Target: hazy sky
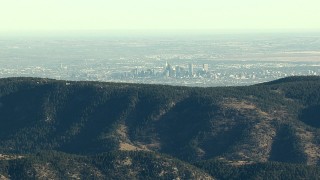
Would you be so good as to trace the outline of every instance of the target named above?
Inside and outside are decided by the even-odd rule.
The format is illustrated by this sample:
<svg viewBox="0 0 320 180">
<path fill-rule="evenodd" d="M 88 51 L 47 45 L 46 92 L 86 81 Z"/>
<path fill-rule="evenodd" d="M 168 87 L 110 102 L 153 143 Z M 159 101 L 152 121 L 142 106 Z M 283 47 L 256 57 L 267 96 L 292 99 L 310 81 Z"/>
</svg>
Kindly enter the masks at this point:
<svg viewBox="0 0 320 180">
<path fill-rule="evenodd" d="M 89 30 L 134 30 L 151 31 L 156 30 L 160 31 L 165 30 L 173 31 L 186 30 L 193 30 L 197 31 L 208 30 L 289 30 L 320 30 L 320 0 L 0 0 L 0 32 L 54 31 Z"/>
</svg>

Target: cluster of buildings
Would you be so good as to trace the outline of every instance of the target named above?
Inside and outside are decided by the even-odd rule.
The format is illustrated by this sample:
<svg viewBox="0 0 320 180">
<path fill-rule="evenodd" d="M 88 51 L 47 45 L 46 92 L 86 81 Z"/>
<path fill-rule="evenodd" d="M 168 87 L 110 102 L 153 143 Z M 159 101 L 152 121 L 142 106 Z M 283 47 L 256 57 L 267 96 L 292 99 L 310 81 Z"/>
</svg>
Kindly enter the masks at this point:
<svg viewBox="0 0 320 180">
<path fill-rule="evenodd" d="M 210 64 L 204 64 L 209 61 L 194 60 L 193 63 L 184 62 L 179 64 L 182 61 L 177 61 L 172 65 L 164 61 L 143 61 L 143 63 L 135 63 L 136 68 L 132 68 L 132 62 L 104 61 L 94 61 L 90 63 L 81 62 L 77 63 L 50 63 L 42 65 L 18 65 L 14 67 L 3 63 L 0 67 L 0 78 L 5 77 L 13 77 L 17 76 L 30 77 L 39 77 L 81 81 L 100 81 L 117 82 L 134 83 L 157 84 L 183 85 L 186 86 L 220 86 L 243 85 L 249 85 L 273 80 L 288 76 L 303 75 L 320 75 L 320 66 L 319 62 L 313 62 L 307 63 L 303 62 L 299 63 L 291 62 L 287 63 L 271 62 L 213 62 Z"/>
<path fill-rule="evenodd" d="M 204 77 L 209 75 L 209 66 L 208 64 L 204 64 L 203 63 L 202 68 L 195 68 L 194 64 L 190 63 L 188 64 L 187 68 L 179 65 L 174 66 L 166 62 L 165 66 L 159 70 L 157 71 L 154 69 L 140 70 L 137 68 L 134 69 L 129 72 L 126 72 L 120 75 L 121 76 L 125 78 L 140 78 L 145 77 L 143 78 L 150 77 L 160 77 L 167 78 L 165 77 L 178 78 L 189 78 L 200 77 Z"/>
</svg>

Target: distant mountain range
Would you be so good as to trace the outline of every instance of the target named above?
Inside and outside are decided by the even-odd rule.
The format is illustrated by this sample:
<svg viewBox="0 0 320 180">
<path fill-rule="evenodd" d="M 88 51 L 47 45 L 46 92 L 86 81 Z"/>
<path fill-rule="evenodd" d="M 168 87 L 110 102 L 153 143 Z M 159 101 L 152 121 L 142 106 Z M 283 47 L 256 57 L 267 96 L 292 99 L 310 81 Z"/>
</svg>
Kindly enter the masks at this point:
<svg viewBox="0 0 320 180">
<path fill-rule="evenodd" d="M 291 77 L 257 85 L 237 87 L 221 87 L 207 88 L 96 82 L 79 82 L 34 78 L 12 78 L 0 79 L 0 179 L 129 179 L 272 179 L 277 178 L 281 179 L 320 178 L 320 76 Z"/>
</svg>

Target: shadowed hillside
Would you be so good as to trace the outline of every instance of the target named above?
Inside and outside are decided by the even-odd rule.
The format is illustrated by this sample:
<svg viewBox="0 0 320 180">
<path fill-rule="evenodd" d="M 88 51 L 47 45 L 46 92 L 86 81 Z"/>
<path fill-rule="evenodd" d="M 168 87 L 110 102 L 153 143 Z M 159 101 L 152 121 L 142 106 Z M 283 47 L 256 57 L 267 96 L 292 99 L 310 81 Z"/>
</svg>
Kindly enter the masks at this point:
<svg viewBox="0 0 320 180">
<path fill-rule="evenodd" d="M 204 88 L 178 87 L 159 85 L 148 85 L 92 82 L 69 82 L 46 79 L 28 78 L 9 78 L 0 80 L 0 154 L 34 154 L 53 150 L 88 158 L 103 153 L 141 152 L 155 154 L 161 153 L 182 160 L 178 163 L 191 163 L 208 162 L 213 159 L 232 166 L 245 166 L 258 163 L 278 162 L 311 165 L 318 165 L 320 158 L 320 147 L 319 114 L 317 110 L 320 105 L 320 77 L 292 77 L 267 83 L 244 87 L 226 87 Z M 34 161 L 26 158 L 14 161 L 28 163 L 32 165 Z M 10 174 L 8 167 L 16 167 L 9 164 L 3 172 Z M 142 173 L 137 170 L 138 175 Z"/>
</svg>

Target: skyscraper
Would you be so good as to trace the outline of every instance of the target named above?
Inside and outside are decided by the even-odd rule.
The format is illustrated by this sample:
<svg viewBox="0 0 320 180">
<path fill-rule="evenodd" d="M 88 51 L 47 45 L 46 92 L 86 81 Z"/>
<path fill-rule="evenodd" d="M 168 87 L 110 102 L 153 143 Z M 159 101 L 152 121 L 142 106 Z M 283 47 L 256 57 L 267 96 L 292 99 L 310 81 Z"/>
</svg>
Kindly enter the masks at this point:
<svg viewBox="0 0 320 180">
<path fill-rule="evenodd" d="M 209 68 L 208 64 L 203 64 L 203 70 L 204 72 L 208 72 L 208 66 Z"/>
</svg>

